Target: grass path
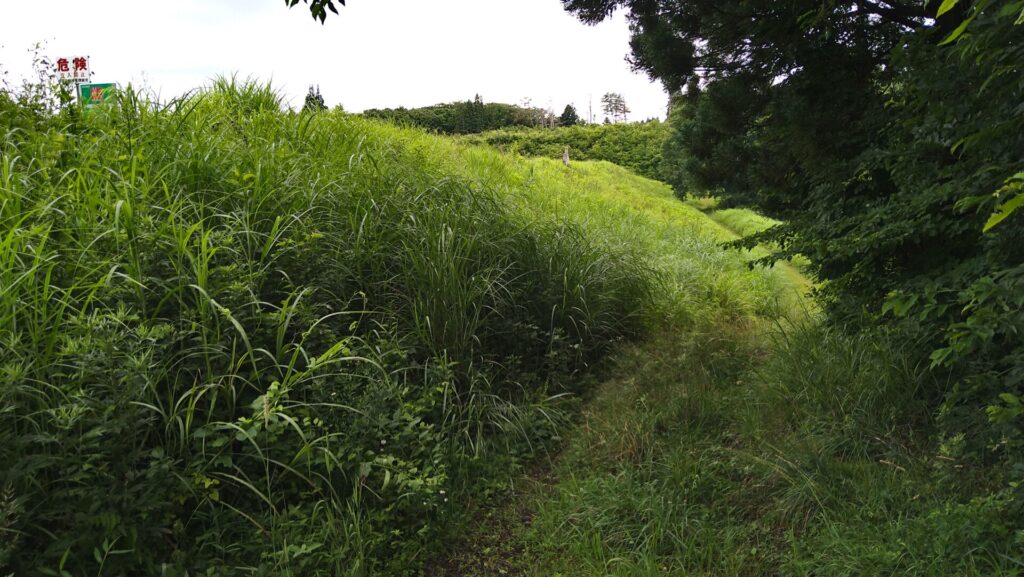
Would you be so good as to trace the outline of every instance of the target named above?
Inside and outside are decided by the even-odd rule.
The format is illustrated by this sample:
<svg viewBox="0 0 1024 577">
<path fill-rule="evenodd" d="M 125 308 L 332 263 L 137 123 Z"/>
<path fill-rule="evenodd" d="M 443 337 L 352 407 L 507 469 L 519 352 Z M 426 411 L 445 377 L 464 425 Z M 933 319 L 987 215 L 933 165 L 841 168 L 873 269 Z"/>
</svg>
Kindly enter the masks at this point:
<svg viewBox="0 0 1024 577">
<path fill-rule="evenodd" d="M 707 459 L 723 461 L 718 440 L 731 434 L 715 405 L 729 401 L 716 391 L 735 388 L 764 355 L 759 343 L 776 318 L 805 312 L 811 283 L 792 263 L 780 262 L 765 277 L 773 286 L 777 305 L 758 309 L 761 316 L 729 310 L 728 302 L 715 309 L 717 317 L 668 323 L 644 342 L 619 348 L 596 372 L 575 424 L 553 451 L 538 458 L 527 471 L 513 475 L 501 497 L 479 499 L 469 522 L 451 547 L 426 565 L 425 577 L 543 576 L 741 574 L 752 562 L 764 568 L 771 561 L 758 557 L 759 541 L 772 538 L 769 531 L 728 515 L 716 526 L 688 526 L 688 516 L 712 516 L 715 504 L 709 495 L 683 495 L 685 503 L 673 502 L 681 478 L 700 476 Z M 752 213 L 707 212 L 678 201 L 661 184 L 640 190 L 624 179 L 607 197 L 617 204 L 627 197 L 630 210 L 638 210 L 655 224 L 647 230 L 700 230 L 700 236 L 723 244 L 774 224 Z M 710 254 L 710 246 L 696 252 L 679 234 L 656 233 L 649 250 L 658 257 L 669 278 L 689 279 L 693 254 Z M 745 295 L 745 288 L 732 283 L 724 269 L 718 279 L 708 279 L 705 284 L 722 287 L 725 294 Z M 665 285 L 670 300 L 687 299 L 689 281 Z M 759 247 L 744 257 L 717 248 L 735 262 L 767 255 L 767 250 Z M 725 455 L 726 469 L 745 466 Z M 589 190 L 588 202 L 600 197 L 601 191 Z M 736 471 L 713 471 L 728 478 Z"/>
<path fill-rule="evenodd" d="M 1003 529 L 1000 500 L 959 501 L 965 474 L 955 458 L 924 451 L 919 431 L 927 431 L 928 412 L 922 409 L 915 390 L 929 385 L 900 349 L 908 345 L 877 334 L 848 335 L 811 322 L 777 331 L 770 323 L 745 317 L 722 319 L 702 327 L 664 331 L 639 344 L 622 347 L 610 356 L 557 451 L 517 478 L 503 500 L 482 501 L 462 539 L 428 567 L 426 577 L 656 577 L 796 575 L 926 575 L 1001 576 L 1020 575 L 1020 544 L 994 540 L 987 550 L 976 544 Z"/>
<path fill-rule="evenodd" d="M 601 372 L 601 381 L 581 409 L 578 420 L 557 451 L 543 457 L 513 482 L 509 491 L 499 499 L 480 503 L 463 537 L 443 555 L 428 564 L 425 577 L 507 577 L 617 575 L 683 575 L 684 566 L 670 567 L 658 550 L 670 528 L 657 517 L 672 510 L 659 500 L 664 496 L 658 488 L 632 478 L 634 472 L 662 469 L 666 446 L 675 437 L 671 428 L 687 421 L 704 426 L 703 419 L 714 419 L 714 411 L 706 411 L 701 391 L 707 391 L 723 372 L 735 374 L 736 365 L 748 362 L 747 353 L 733 350 L 728 338 L 709 340 L 698 346 L 692 336 L 664 334 L 645 343 L 630 346 L 613 356 Z M 691 560 L 674 553 L 677 562 L 692 566 Z M 711 550 L 736 544 L 723 542 Z M 645 484 L 654 489 L 645 493 L 640 487 Z"/>
<path fill-rule="evenodd" d="M 771 547 L 758 544 L 773 539 L 772 530 L 727 514 L 715 527 L 686 527 L 688 515 L 713 516 L 716 505 L 711 495 L 697 495 L 701 502 L 672 503 L 680 478 L 699 477 L 703 468 L 743 469 L 746 465 L 730 456 L 723 440 L 732 434 L 719 406 L 729 400 L 720 390 L 735 389 L 763 357 L 764 334 L 774 329 L 770 318 L 735 317 L 705 320 L 702 330 L 691 325 L 669 327 L 643 342 L 627 346 L 611 355 L 593 377 L 599 382 L 590 387 L 573 428 L 564 435 L 564 441 L 511 480 L 501 497 L 474 503 L 475 512 L 454 545 L 427 565 L 424 577 L 531 577 L 552 576 L 742 574 L 753 564 L 763 569 L 773 565 Z M 781 262 L 772 276 L 782 305 L 771 309 L 775 316 L 789 317 L 807 310 L 806 295 L 812 284 L 792 263 Z M 723 243 L 745 233 L 712 216 L 705 226 Z M 710 475 L 743 475 L 735 470 L 717 470 Z M 735 482 L 724 491 L 742 489 Z"/>
</svg>

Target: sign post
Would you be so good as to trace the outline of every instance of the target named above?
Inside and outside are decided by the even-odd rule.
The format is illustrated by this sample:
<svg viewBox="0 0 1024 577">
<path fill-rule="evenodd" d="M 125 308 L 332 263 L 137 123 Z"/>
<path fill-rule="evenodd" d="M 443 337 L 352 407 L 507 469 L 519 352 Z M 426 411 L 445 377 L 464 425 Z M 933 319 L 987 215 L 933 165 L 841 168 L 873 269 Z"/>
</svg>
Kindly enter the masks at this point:
<svg viewBox="0 0 1024 577">
<path fill-rule="evenodd" d="M 115 95 L 116 85 L 112 83 L 105 83 L 101 84 L 79 84 L 79 101 L 87 112 L 99 105 L 112 101 Z"/>
</svg>

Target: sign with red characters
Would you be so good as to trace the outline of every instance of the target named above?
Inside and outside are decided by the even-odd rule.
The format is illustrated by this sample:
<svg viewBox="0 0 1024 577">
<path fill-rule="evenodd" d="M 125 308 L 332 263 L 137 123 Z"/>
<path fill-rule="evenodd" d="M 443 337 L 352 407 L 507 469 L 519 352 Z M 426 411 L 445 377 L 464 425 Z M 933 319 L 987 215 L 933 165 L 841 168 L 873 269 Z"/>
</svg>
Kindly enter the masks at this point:
<svg viewBox="0 0 1024 577">
<path fill-rule="evenodd" d="M 88 82 L 90 78 L 90 74 L 89 61 L 87 56 L 76 56 L 74 57 L 61 57 L 56 60 L 56 69 L 59 80 L 64 81 Z"/>
</svg>

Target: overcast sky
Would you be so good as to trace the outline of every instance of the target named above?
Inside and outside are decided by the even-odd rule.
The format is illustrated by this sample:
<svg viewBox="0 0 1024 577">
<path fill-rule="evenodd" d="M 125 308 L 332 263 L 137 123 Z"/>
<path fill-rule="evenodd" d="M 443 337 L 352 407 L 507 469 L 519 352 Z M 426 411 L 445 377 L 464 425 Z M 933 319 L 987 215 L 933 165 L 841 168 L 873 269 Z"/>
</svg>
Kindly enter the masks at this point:
<svg viewBox="0 0 1024 577">
<path fill-rule="evenodd" d="M 213 76 L 232 73 L 270 81 L 298 108 L 310 84 L 318 84 L 328 106 L 340 104 L 350 111 L 384 107 L 412 107 L 472 98 L 478 92 L 486 102 L 520 103 L 530 97 L 534 106 L 553 108 L 557 114 L 571 101 L 585 119 L 592 98 L 595 119 L 600 122 L 600 96 L 609 91 L 623 94 L 635 120 L 664 116 L 667 98 L 659 85 L 631 71 L 624 58 L 628 51 L 628 26 L 621 14 L 597 26 L 586 26 L 562 10 L 560 0 L 351 0 L 323 25 L 313 21 L 305 5 L 288 10 L 282 0 L 0 0 L 0 64 L 13 84 L 30 70 L 29 47 L 44 40 L 49 57 L 89 55 L 94 81 L 142 84 L 167 99 L 206 83 Z"/>
</svg>

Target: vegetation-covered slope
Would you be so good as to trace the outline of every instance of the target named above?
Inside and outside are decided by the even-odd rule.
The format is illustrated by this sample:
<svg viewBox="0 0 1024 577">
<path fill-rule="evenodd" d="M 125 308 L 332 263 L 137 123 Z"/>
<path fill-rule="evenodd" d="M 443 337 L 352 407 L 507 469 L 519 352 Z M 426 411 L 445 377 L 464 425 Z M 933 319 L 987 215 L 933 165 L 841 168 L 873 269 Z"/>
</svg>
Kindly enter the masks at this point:
<svg viewBox="0 0 1024 577">
<path fill-rule="evenodd" d="M 579 125 L 555 128 L 519 128 L 491 131 L 465 137 L 467 142 L 490 145 L 504 151 L 525 155 L 561 159 L 565 148 L 569 148 L 571 158 L 575 160 L 604 160 L 628 168 L 644 177 L 666 181 L 662 157 L 662 148 L 668 132 L 667 124 L 657 121 L 648 121 L 644 123 Z"/>
<path fill-rule="evenodd" d="M 163 107 L 126 95 L 111 110 L 51 114 L 16 95 L 0 94 L 0 129 L 4 134 L 0 171 L 0 462 L 0 569 L 17 574 L 239 574 L 352 575 L 413 573 L 480 484 L 555 436 L 565 415 L 557 395 L 573 391 L 572 378 L 606 352 L 665 323 L 692 329 L 712 318 L 750 319 L 775 312 L 775 272 L 748 269 L 742 258 L 717 246 L 725 233 L 695 210 L 673 200 L 669 189 L 608 164 L 574 164 L 519 158 L 337 113 L 302 115 L 280 111 L 280 100 L 266 87 L 224 83 Z"/>
</svg>

